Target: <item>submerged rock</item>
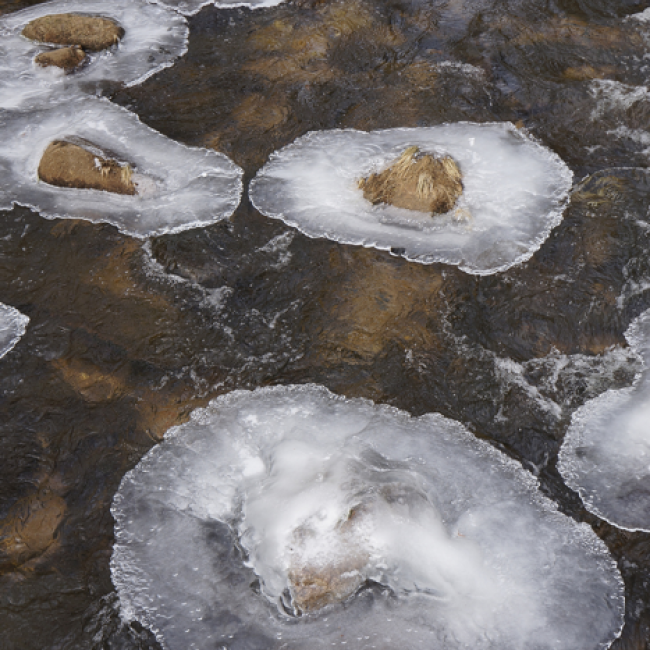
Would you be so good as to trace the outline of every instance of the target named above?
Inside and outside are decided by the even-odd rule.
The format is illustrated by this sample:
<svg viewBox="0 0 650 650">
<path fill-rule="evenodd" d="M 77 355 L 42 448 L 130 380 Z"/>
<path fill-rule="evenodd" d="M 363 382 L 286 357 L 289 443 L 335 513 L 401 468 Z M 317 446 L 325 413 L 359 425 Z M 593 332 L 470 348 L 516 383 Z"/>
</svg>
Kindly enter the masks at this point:
<svg viewBox="0 0 650 650">
<path fill-rule="evenodd" d="M 83 48 L 77 45 L 58 49 L 41 53 L 35 57 L 34 61 L 39 65 L 43 67 L 55 66 L 63 69 L 66 71 L 72 71 L 82 65 L 86 59 L 86 54 Z"/>
<path fill-rule="evenodd" d="M 103 190 L 109 192 L 132 195 L 136 193 L 136 189 L 132 179 L 132 168 L 127 164 L 123 164 L 96 154 L 81 146 L 70 142 L 56 140 L 49 144 L 42 157 L 38 169 L 39 178 L 43 181 L 52 185 L 70 188 Z"/>
<path fill-rule="evenodd" d="M 384 203 L 406 209 L 437 214 L 445 213 L 452 209 L 463 190 L 460 170 L 456 162 L 450 157 L 435 158 L 430 155 L 417 155 L 421 152 L 417 146 L 410 146 L 404 152 L 391 166 L 379 173 L 374 173 L 358 182 L 359 188 L 363 190 L 364 197 L 374 205 Z"/>
<path fill-rule="evenodd" d="M 125 34 L 124 29 L 113 20 L 99 16 L 87 16 L 76 14 L 59 14 L 44 16 L 36 19 L 27 24 L 22 32 L 25 37 L 39 42 L 63 45 L 78 45 L 89 51 L 94 52 L 109 48 L 119 42 Z"/>
</svg>

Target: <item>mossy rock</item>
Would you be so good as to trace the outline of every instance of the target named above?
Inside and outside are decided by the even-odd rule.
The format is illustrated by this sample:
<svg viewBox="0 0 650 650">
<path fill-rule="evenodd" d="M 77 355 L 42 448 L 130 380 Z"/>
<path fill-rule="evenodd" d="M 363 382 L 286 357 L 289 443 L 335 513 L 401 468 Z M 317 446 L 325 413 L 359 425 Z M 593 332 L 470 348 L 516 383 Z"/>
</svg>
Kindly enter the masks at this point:
<svg viewBox="0 0 650 650">
<path fill-rule="evenodd" d="M 86 59 L 86 54 L 82 47 L 75 45 L 74 46 L 66 47 L 41 53 L 34 58 L 35 62 L 42 67 L 48 67 L 53 66 L 61 68 L 67 72 L 71 72 L 81 66 Z"/>
<path fill-rule="evenodd" d="M 106 49 L 118 43 L 124 35 L 124 29 L 113 20 L 99 16 L 88 16 L 76 14 L 58 14 L 44 16 L 36 19 L 27 24 L 21 33 L 27 38 L 40 42 L 67 46 L 78 45 L 87 51 L 94 52 Z"/>
<path fill-rule="evenodd" d="M 385 170 L 358 181 L 359 188 L 363 190 L 364 197 L 374 205 L 383 203 L 411 210 L 433 214 L 442 214 L 452 209 L 463 190 L 461 171 L 456 162 L 450 157 L 435 158 L 430 155 L 421 155 L 417 146 L 411 146 Z"/>
<path fill-rule="evenodd" d="M 61 187 L 83 189 L 95 189 L 120 194 L 132 195 L 136 193 L 136 189 L 132 179 L 132 171 L 130 166 L 96 154 L 88 149 L 74 143 L 56 140 L 52 142 L 45 151 L 41 159 L 38 170 L 39 179 L 47 183 Z"/>
</svg>

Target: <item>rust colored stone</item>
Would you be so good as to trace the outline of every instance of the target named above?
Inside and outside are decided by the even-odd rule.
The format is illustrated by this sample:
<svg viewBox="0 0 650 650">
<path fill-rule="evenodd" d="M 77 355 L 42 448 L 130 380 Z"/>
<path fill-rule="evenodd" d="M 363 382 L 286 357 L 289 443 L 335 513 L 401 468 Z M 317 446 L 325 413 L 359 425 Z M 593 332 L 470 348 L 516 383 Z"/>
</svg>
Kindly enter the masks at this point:
<svg viewBox="0 0 650 650">
<path fill-rule="evenodd" d="M 86 53 L 80 46 L 74 45 L 75 46 L 66 47 L 41 53 L 34 58 L 35 62 L 39 65 L 43 67 L 55 66 L 63 69 L 67 72 L 71 72 L 82 65 L 86 58 Z"/>
<path fill-rule="evenodd" d="M 27 38 L 41 42 L 68 46 L 73 45 L 80 45 L 84 50 L 94 52 L 106 49 L 118 43 L 124 35 L 124 29 L 112 20 L 99 16 L 87 16 L 76 14 L 57 14 L 40 17 L 27 24 L 22 33 Z"/>
<path fill-rule="evenodd" d="M 131 177 L 132 171 L 129 165 L 123 165 L 116 161 L 95 154 L 81 146 L 65 141 L 53 141 L 47 148 L 41 159 L 38 170 L 39 178 L 43 181 L 56 186 L 62 187 L 84 189 L 95 189 L 115 193 L 132 195 L 136 193 L 136 189 Z"/>
<path fill-rule="evenodd" d="M 411 146 L 388 168 L 379 173 L 375 173 L 358 181 L 359 188 L 363 190 L 365 198 L 373 204 L 384 203 L 401 208 L 434 214 L 445 213 L 452 209 L 463 190 L 461 173 L 457 164 L 451 157 L 435 158 L 429 155 L 419 155 L 419 147 Z"/>
</svg>

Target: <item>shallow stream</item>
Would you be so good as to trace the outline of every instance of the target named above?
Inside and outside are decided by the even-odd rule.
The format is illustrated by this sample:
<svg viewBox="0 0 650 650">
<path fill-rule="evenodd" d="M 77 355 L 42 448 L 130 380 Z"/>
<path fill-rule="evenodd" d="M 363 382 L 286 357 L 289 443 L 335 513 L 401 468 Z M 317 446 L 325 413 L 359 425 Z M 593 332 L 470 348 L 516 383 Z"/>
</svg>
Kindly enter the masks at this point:
<svg viewBox="0 0 650 650">
<path fill-rule="evenodd" d="M 650 648 L 650 533 L 625 531 L 588 512 L 557 470 L 558 453 L 575 410 L 606 391 L 631 386 L 642 364 L 623 336 L 632 321 L 650 307 L 650 18 L 631 17 L 650 6 L 646 0 L 328 0 L 294 0 L 261 9 L 205 7 L 189 18 L 189 50 L 173 64 L 133 87 L 109 80 L 92 90 L 137 115 L 144 124 L 185 146 L 213 148 L 243 168 L 244 196 L 232 216 L 211 225 L 145 239 L 125 235 L 112 225 L 79 219 L 51 219 L 20 205 L 0 213 L 0 301 L 30 318 L 24 335 L 0 361 L 0 649 L 159 649 L 153 634 L 137 622 L 122 621 L 110 571 L 115 526 L 110 507 L 122 479 L 172 426 L 185 422 L 193 410 L 232 390 L 315 382 L 337 394 L 394 406 L 415 416 L 435 412 L 459 422 L 530 471 L 563 514 L 591 526 L 615 559 L 625 584 L 625 626 L 613 650 Z M 511 123 L 557 154 L 574 174 L 564 218 L 530 259 L 499 273 L 475 276 L 452 265 L 411 263 L 399 254 L 309 237 L 252 207 L 246 188 L 273 152 L 313 130 L 423 127 L 458 121 Z M 0 0 L 1 16 L 39 3 L 20 0 Z"/>
</svg>

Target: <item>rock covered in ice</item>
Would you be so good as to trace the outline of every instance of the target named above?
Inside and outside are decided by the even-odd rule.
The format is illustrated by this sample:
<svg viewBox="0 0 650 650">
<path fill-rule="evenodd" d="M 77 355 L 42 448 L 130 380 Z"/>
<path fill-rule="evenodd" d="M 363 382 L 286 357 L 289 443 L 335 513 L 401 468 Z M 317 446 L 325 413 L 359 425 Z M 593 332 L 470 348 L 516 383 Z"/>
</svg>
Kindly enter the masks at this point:
<svg viewBox="0 0 650 650">
<path fill-rule="evenodd" d="M 458 423 L 433 413 L 416 419 L 397 409 L 334 395 L 322 387 L 307 385 L 238 391 L 214 400 L 207 408 L 194 412 L 189 423 L 175 428 L 123 480 L 113 504 L 116 539 L 111 567 L 125 619 L 136 619 L 152 629 L 168 650 L 206 647 L 305 650 L 343 646 L 352 649 L 532 649 L 594 650 L 607 647 L 620 631 L 624 606 L 622 578 L 603 544 L 589 527 L 559 513 L 554 504 L 540 494 L 533 476 Z"/>
<path fill-rule="evenodd" d="M 29 318 L 14 308 L 10 306 L 0 303 L 0 358 L 6 355 L 16 344 L 24 334 L 29 320 Z"/>
<path fill-rule="evenodd" d="M 631 347 L 641 358 L 644 368 L 637 377 L 632 387 L 608 390 L 585 404 L 574 413 L 571 425 L 566 435 L 559 455 L 558 468 L 568 485 L 579 493 L 586 507 L 593 513 L 615 525 L 624 529 L 650 531 L 650 370 L 650 310 L 645 312 L 634 321 L 626 333 L 626 337 Z"/>
<path fill-rule="evenodd" d="M 377 173 L 372 173 L 366 178 L 359 179 L 358 186 L 363 192 L 364 197 L 374 205 L 382 203 L 406 209 L 428 213 L 435 216 L 452 210 L 462 192 L 462 175 L 455 161 L 451 157 L 434 158 L 430 155 L 421 155 L 417 146 L 406 148 L 403 154 L 387 168 Z"/>
<path fill-rule="evenodd" d="M 85 51 L 79 46 L 72 46 L 42 52 L 34 58 L 35 63 L 43 67 L 55 66 L 68 72 L 72 72 L 83 64 L 87 58 Z"/>
<path fill-rule="evenodd" d="M 272 7 L 280 4 L 286 0 L 151 0 L 151 1 L 172 9 L 184 15 L 193 15 L 197 13 L 204 7 L 211 5 L 224 8 L 245 7 L 253 9 Z"/>
<path fill-rule="evenodd" d="M 477 274 L 495 274 L 531 257 L 559 222 L 572 181 L 572 173 L 559 157 L 508 123 L 456 123 L 424 128 L 401 128 L 370 132 L 347 130 L 311 132 L 275 153 L 251 183 L 250 196 L 255 207 L 265 215 L 281 219 L 311 237 L 326 237 L 340 242 L 403 252 L 408 259 L 424 263 L 440 262 L 457 265 L 466 272 Z M 423 153 L 451 157 L 459 164 L 464 190 L 454 209 L 443 215 L 434 217 L 384 204 L 372 205 L 357 185 L 358 179 L 385 168 L 409 146 L 418 146 Z"/>
<path fill-rule="evenodd" d="M 72 13 L 50 14 L 34 19 L 27 24 L 22 31 L 22 35 L 29 39 L 43 43 L 68 46 L 77 45 L 87 51 L 94 52 L 109 48 L 117 44 L 124 37 L 124 29 L 115 21 L 102 16 L 89 16 Z"/>
<path fill-rule="evenodd" d="M 136 187 L 132 179 L 132 169 L 128 163 L 122 163 L 107 157 L 106 153 L 96 148 L 90 143 L 80 142 L 79 144 L 67 141 L 55 140 L 48 145 L 40 160 L 37 173 L 40 180 L 59 187 L 63 187 L 83 189 L 94 189 L 116 193 L 132 195 L 136 194 Z"/>
<path fill-rule="evenodd" d="M 167 138 L 141 123 L 136 115 L 103 99 L 80 98 L 76 100 L 27 113 L 5 111 L 0 117 L 0 135 L 3 145 L 0 151 L 0 185 L 11 189 L 9 200 L 29 207 L 49 218 L 78 218 L 113 224 L 123 232 L 139 237 L 176 232 L 213 223 L 232 214 L 239 202 L 242 190 L 242 171 L 224 155 L 210 150 L 188 147 Z M 74 189 L 53 186 L 39 180 L 38 169 L 42 156 L 51 143 L 57 140 L 91 143 L 100 150 L 110 153 L 111 158 L 130 163 L 133 173 L 131 180 L 137 189 L 134 196 L 111 194 L 95 189 Z"/>
<path fill-rule="evenodd" d="M 29 110 L 44 102 L 67 100 L 81 86 L 94 88 L 101 81 L 112 81 L 135 85 L 164 68 L 169 66 L 187 51 L 188 29 L 186 19 L 175 12 L 142 0 L 55 0 L 0 17 L 0 109 Z M 125 32 L 119 43 L 109 49 L 97 52 L 89 52 L 87 64 L 69 75 L 54 67 L 42 67 L 33 61 L 39 54 L 52 50 L 49 46 L 28 39 L 21 34 L 28 24 L 43 17 L 65 13 L 79 13 L 91 17 L 100 16 L 112 20 Z"/>
</svg>

